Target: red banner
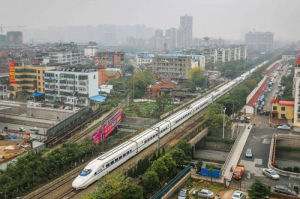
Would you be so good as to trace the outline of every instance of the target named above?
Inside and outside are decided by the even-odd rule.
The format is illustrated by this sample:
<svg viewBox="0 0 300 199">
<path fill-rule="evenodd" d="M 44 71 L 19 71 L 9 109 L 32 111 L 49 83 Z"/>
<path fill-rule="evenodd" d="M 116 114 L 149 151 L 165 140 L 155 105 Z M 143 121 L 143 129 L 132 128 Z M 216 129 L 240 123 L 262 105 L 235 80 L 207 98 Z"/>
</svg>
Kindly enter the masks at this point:
<svg viewBox="0 0 300 199">
<path fill-rule="evenodd" d="M 15 78 L 15 62 L 11 61 L 8 63 L 9 67 L 9 83 L 11 84 L 15 84 L 16 83 Z"/>
</svg>

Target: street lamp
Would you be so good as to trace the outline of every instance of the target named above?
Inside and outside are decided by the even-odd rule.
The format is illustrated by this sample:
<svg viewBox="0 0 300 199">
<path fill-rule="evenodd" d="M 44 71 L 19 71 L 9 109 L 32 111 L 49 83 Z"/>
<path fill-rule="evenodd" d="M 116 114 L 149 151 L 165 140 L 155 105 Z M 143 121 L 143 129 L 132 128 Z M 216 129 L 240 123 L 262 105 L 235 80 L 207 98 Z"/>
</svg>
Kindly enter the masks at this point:
<svg viewBox="0 0 300 199">
<path fill-rule="evenodd" d="M 224 129 L 225 131 L 225 115 L 226 107 L 224 107 L 223 112 L 224 110 L 223 117 L 223 140 L 225 136 Z"/>
</svg>

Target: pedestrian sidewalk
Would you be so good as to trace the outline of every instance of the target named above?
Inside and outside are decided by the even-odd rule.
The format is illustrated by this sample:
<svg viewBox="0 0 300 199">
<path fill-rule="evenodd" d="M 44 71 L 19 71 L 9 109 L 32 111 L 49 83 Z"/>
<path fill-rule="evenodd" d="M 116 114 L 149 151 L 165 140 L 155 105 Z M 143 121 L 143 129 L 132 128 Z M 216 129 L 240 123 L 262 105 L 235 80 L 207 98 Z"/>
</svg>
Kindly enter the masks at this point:
<svg viewBox="0 0 300 199">
<path fill-rule="evenodd" d="M 238 142 L 235 147 L 234 151 L 233 151 L 226 167 L 224 170 L 223 177 L 222 175 L 223 182 L 225 182 L 228 187 L 230 181 L 231 181 L 234 168 L 237 166 L 239 160 L 244 147 L 247 140 L 250 132 L 252 128 L 252 125 L 250 124 L 246 124 L 245 127 L 246 127 L 243 132 L 241 132 L 242 134 L 240 138 L 240 139 L 235 140 Z"/>
</svg>

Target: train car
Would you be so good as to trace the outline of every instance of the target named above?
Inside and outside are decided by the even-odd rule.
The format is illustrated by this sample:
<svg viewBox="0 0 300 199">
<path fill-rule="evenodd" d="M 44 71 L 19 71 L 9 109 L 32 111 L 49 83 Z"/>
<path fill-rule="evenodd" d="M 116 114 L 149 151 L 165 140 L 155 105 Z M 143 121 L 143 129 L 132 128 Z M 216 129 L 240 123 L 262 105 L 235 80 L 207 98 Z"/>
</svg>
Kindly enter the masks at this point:
<svg viewBox="0 0 300 199">
<path fill-rule="evenodd" d="M 211 93 L 208 94 L 204 97 L 192 103 L 192 104 L 181 110 L 176 112 L 162 121 L 149 128 L 127 141 L 121 144 L 95 159 L 96 160 L 91 161 L 75 179 L 72 184 L 72 187 L 76 189 L 83 189 L 102 177 L 111 171 L 116 168 L 135 155 L 155 142 L 158 138 L 158 136 L 162 137 L 190 118 L 197 113 L 205 108 L 214 101 L 232 89 L 236 85 L 237 85 L 245 79 L 250 75 L 256 70 L 268 62 L 267 60 L 261 64 L 224 85 Z"/>
</svg>

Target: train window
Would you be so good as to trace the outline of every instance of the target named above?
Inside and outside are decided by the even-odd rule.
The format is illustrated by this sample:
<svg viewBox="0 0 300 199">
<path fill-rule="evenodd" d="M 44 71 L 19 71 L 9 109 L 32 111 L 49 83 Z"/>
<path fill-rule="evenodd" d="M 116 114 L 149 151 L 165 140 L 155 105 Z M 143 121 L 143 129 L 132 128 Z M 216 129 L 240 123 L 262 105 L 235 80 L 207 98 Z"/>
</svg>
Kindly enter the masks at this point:
<svg viewBox="0 0 300 199">
<path fill-rule="evenodd" d="M 81 172 L 80 176 L 86 176 L 90 174 L 92 170 L 90 169 L 85 169 Z"/>
<path fill-rule="evenodd" d="M 110 164 L 106 164 L 106 168 L 110 166 Z"/>
<path fill-rule="evenodd" d="M 120 155 L 119 160 L 122 159 L 122 155 L 121 157 Z"/>
<path fill-rule="evenodd" d="M 113 160 L 110 164 L 110 165 L 114 164 L 114 162 Z"/>
<path fill-rule="evenodd" d="M 127 154 L 123 154 L 123 157 L 127 156 L 125 155 Z"/>
<path fill-rule="evenodd" d="M 129 150 L 127 153 L 128 156 L 129 152 Z"/>
<path fill-rule="evenodd" d="M 132 150 L 129 151 L 132 152 Z"/>
</svg>

